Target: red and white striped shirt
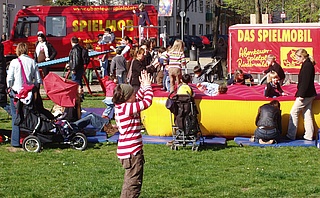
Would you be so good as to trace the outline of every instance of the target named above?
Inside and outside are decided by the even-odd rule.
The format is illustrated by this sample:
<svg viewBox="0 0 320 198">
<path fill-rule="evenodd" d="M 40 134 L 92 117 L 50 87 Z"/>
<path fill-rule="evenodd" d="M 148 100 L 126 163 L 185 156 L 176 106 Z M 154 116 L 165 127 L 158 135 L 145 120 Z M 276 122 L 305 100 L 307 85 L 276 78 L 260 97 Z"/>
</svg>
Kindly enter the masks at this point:
<svg viewBox="0 0 320 198">
<path fill-rule="evenodd" d="M 136 95 L 137 101 L 133 103 L 124 103 L 115 105 L 115 120 L 119 130 L 120 134 L 118 142 L 117 154 L 119 159 L 123 159 L 130 158 L 130 155 L 134 155 L 141 150 L 143 145 L 142 142 L 141 128 L 140 111 L 148 108 L 152 104 L 153 92 L 151 86 L 144 86 L 146 87 L 141 87 L 138 91 Z"/>
</svg>

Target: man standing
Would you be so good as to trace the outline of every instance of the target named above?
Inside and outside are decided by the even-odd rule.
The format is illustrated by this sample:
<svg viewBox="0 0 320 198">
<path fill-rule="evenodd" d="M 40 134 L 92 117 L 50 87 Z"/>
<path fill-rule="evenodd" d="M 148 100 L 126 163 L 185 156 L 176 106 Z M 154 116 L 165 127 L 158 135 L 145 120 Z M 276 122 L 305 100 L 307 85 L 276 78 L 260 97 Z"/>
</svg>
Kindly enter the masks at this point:
<svg viewBox="0 0 320 198">
<path fill-rule="evenodd" d="M 79 94 L 79 95 L 83 95 L 83 90 L 82 77 L 84 73 L 84 62 L 82 54 L 83 49 L 84 50 L 79 44 L 79 39 L 76 37 L 72 37 L 71 40 L 72 49 L 70 50 L 69 57 L 69 63 L 66 64 L 66 68 L 71 70 L 71 80 L 75 82 L 80 85 Z M 76 102 L 76 106 L 75 106 L 77 114 L 78 119 L 82 118 L 81 117 L 81 103 L 80 96 L 79 96 Z"/>
</svg>

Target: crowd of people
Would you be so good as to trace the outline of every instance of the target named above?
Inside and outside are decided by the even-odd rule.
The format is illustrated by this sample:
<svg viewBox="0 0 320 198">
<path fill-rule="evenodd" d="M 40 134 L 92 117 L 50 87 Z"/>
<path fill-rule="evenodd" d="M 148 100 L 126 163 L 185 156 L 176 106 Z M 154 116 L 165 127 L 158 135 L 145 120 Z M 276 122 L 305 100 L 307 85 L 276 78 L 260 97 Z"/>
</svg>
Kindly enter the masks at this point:
<svg viewBox="0 0 320 198">
<path fill-rule="evenodd" d="M 71 49 L 69 55 L 69 60 L 65 67 L 71 71 L 71 80 L 79 85 L 79 96 L 74 108 L 64 110 L 70 114 L 75 110 L 76 114 L 69 117 L 77 118 L 71 123 L 78 128 L 84 128 L 89 124 L 107 132 L 114 133 L 114 128 L 110 124 L 110 119 L 115 119 L 117 130 L 120 131 L 117 154 L 125 171 L 125 175 L 121 197 L 132 197 L 139 195 L 142 183 L 144 160 L 142 144 L 140 112 L 151 106 L 153 95 L 153 90 L 150 84 L 155 83 L 161 86 L 161 90 L 169 93 L 186 94 L 192 97 L 196 94 L 194 88 L 209 96 L 214 96 L 227 93 L 229 85 L 254 85 L 254 80 L 251 74 L 246 74 L 240 69 L 235 70 L 232 76 L 227 82 L 221 84 L 206 82 L 205 74 L 200 66 L 195 66 L 193 71 L 194 75 L 183 74 L 182 70 L 187 64 L 184 52 L 185 47 L 183 41 L 178 39 L 168 48 L 162 47 L 155 49 L 155 40 L 143 40 L 140 46 L 135 45 L 131 38 L 125 36 L 117 47 L 110 47 L 115 51 L 116 55 L 112 57 L 106 54 L 99 57 L 102 77 L 108 78 L 104 83 L 106 94 L 103 103 L 107 106 L 102 115 L 90 114 L 81 118 L 81 99 L 83 99 L 82 81 L 86 71 L 86 58 L 83 53 L 90 48 L 82 45 L 77 37 L 71 37 Z M 263 144 L 271 144 L 286 139 L 294 140 L 296 137 L 299 115 L 302 111 L 306 133 L 302 138 L 306 140 L 312 140 L 314 131 L 312 111 L 312 103 L 317 94 L 314 86 L 315 62 L 305 49 L 297 49 L 295 58 L 302 64 L 298 78 L 297 91 L 295 95 L 296 99 L 290 113 L 287 136 L 282 137 L 281 115 L 280 102 L 275 99 L 259 108 L 255 123 L 257 127 L 254 133 L 253 141 Z M 40 85 L 42 81 L 37 63 L 53 60 L 58 52 L 47 40 L 43 32 L 39 32 L 35 48 L 34 60 L 28 56 L 28 46 L 24 43 L 19 43 L 16 49 L 17 58 L 11 61 L 6 76 L 0 76 L 1 85 L 4 84 L 9 94 L 12 119 L 12 125 L 11 146 L 20 147 L 20 134 L 19 127 L 14 124 L 16 117 L 16 96 L 24 88 L 24 84 L 34 84 L 38 95 Z M 264 72 L 267 76 L 267 82 L 264 94 L 267 98 L 274 98 L 287 95 L 282 89 L 285 77 L 283 69 L 276 61 L 276 57 L 271 54 L 267 57 L 268 69 Z M 224 41 L 219 40 L 218 46 L 213 53 L 213 57 L 219 57 L 223 63 L 218 72 L 218 77 L 221 79 L 227 76 L 225 68 L 226 52 L 227 47 Z M 115 44 L 115 34 L 107 27 L 104 34 L 98 34 L 98 45 Z M 147 22 L 151 25 L 143 6 L 139 6 L 139 12 L 133 11 L 142 18 L 141 25 L 145 26 Z M 1 107 L 6 102 L 6 93 L 4 97 L 1 91 L 0 96 Z M 42 68 L 43 76 L 48 75 L 49 67 Z M 3 58 L 3 45 L 0 44 L 0 62 Z M 38 101 L 39 106 L 43 107 L 42 102 Z M 0 70 L 5 70 L 3 63 Z M 143 34 L 143 28 L 139 32 Z M 6 83 L 2 82 L 6 77 Z"/>
</svg>

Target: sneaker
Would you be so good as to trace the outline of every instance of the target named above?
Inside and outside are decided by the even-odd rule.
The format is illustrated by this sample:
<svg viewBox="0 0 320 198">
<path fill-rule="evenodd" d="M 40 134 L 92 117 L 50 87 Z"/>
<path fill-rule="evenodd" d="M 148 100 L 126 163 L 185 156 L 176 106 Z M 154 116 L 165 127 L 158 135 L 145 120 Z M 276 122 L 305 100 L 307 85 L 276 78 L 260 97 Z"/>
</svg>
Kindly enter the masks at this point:
<svg viewBox="0 0 320 198">
<path fill-rule="evenodd" d="M 250 136 L 252 137 L 248 140 L 251 142 L 255 142 L 254 141 L 255 136 Z"/>
<path fill-rule="evenodd" d="M 118 129 L 117 128 L 112 126 L 111 123 L 107 123 L 109 124 L 105 124 L 103 127 L 103 131 L 107 133 L 109 135 L 114 135 L 117 131 L 118 133 Z"/>
<path fill-rule="evenodd" d="M 259 144 L 273 144 L 274 142 L 274 140 L 272 139 L 268 141 L 264 141 L 261 139 L 259 139 Z"/>
</svg>

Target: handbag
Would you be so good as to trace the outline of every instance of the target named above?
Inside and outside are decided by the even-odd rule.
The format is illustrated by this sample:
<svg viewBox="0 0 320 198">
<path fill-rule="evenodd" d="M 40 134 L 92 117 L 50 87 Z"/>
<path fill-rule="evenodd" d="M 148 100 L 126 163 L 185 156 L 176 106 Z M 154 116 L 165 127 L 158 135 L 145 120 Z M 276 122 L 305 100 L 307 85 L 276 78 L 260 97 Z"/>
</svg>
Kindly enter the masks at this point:
<svg viewBox="0 0 320 198">
<path fill-rule="evenodd" d="M 21 61 L 18 57 L 19 64 L 20 63 L 22 75 L 23 81 L 22 89 L 20 90 L 18 94 L 15 95 L 16 98 L 21 99 L 25 99 L 28 95 L 29 92 L 32 91 L 35 86 L 33 85 L 35 84 L 28 84 L 26 79 L 26 75 Z"/>
</svg>

